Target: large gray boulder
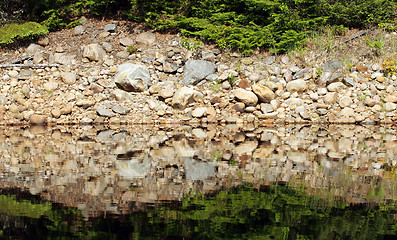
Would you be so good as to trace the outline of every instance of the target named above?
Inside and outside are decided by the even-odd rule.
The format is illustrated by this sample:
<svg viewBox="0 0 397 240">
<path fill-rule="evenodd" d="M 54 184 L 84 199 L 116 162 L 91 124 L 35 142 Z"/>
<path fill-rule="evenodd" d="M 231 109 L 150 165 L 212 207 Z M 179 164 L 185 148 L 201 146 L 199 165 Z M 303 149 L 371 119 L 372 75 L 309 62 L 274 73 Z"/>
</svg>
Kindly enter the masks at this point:
<svg viewBox="0 0 397 240">
<path fill-rule="evenodd" d="M 184 72 L 183 83 L 188 86 L 197 84 L 198 83 L 202 80 L 209 75 L 214 73 L 216 66 L 216 65 L 210 62 L 203 60 L 190 60 L 188 61 L 187 61 L 184 67 Z"/>
<path fill-rule="evenodd" d="M 338 81 L 339 78 L 342 77 L 343 73 L 342 75 L 343 66 L 341 61 L 337 60 L 333 60 L 326 62 L 322 67 L 322 74 L 319 80 L 320 80 L 320 83 L 328 85 L 329 84 Z"/>
<path fill-rule="evenodd" d="M 141 92 L 147 90 L 150 83 L 151 85 L 150 74 L 147 68 L 141 65 L 129 63 L 120 65 L 117 69 L 115 77 L 114 78 L 115 84 L 120 88 L 126 91 L 133 92 Z"/>
</svg>

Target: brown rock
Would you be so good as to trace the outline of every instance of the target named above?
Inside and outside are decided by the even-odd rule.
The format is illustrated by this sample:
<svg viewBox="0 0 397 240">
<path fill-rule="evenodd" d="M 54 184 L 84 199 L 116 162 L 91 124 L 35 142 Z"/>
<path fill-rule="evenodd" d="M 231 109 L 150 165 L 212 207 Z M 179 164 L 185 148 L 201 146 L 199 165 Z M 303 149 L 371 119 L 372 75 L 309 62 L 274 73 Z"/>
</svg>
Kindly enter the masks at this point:
<svg viewBox="0 0 397 240">
<path fill-rule="evenodd" d="M 368 68 L 365 66 L 361 65 L 357 65 L 356 67 L 358 72 L 362 72 L 362 73 L 367 71 Z"/>
<path fill-rule="evenodd" d="M 260 101 L 268 103 L 269 102 L 274 99 L 275 95 L 274 92 L 267 87 L 259 84 L 256 84 L 252 86 L 252 88 L 253 92 L 257 95 Z"/>
<path fill-rule="evenodd" d="M 33 114 L 30 118 L 30 120 L 29 120 L 31 124 L 38 125 L 42 125 L 46 123 L 47 121 L 47 117 L 43 115 L 35 114 Z"/>
<path fill-rule="evenodd" d="M 251 87 L 251 83 L 247 80 L 245 79 L 243 79 L 239 81 L 238 86 L 239 88 L 246 89 Z"/>
<path fill-rule="evenodd" d="M 91 90 L 95 93 L 99 93 L 103 91 L 104 89 L 105 88 L 100 85 L 95 83 L 92 83 L 90 87 Z"/>
</svg>

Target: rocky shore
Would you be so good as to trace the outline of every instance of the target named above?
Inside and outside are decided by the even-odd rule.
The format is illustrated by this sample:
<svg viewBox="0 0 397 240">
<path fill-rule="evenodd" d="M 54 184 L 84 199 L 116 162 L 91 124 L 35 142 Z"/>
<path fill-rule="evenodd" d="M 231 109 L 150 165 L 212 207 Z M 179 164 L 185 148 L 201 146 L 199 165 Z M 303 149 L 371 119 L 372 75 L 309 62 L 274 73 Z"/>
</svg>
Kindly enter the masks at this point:
<svg viewBox="0 0 397 240">
<path fill-rule="evenodd" d="M 81 26 L 51 33 L 26 47 L 22 47 L 17 50 L 3 49 L 0 55 L 0 124 L 6 125 L 43 124 L 109 124 L 208 123 L 253 123 L 260 124 L 305 123 L 331 123 L 392 124 L 396 118 L 397 98 L 397 75 L 382 63 L 385 58 L 366 55 L 349 56 L 349 60 L 327 57 L 323 58 L 317 53 L 302 56 L 292 54 L 275 56 L 257 51 L 251 56 L 244 56 L 238 53 L 216 48 L 211 45 L 201 45 L 194 41 L 176 35 L 153 32 L 131 22 L 100 21 L 83 18 Z M 397 42 L 397 32 L 391 32 L 384 35 L 384 41 Z M 396 51 L 395 47 L 383 51 Z"/>
</svg>

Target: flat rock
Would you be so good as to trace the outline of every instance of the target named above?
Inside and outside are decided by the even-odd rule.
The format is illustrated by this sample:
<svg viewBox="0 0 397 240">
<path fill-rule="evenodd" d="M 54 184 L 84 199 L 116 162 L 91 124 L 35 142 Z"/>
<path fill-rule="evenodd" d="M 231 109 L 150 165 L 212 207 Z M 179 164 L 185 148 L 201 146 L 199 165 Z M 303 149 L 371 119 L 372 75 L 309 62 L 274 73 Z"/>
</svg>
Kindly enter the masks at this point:
<svg viewBox="0 0 397 240">
<path fill-rule="evenodd" d="M 74 28 L 74 34 L 77 35 L 83 34 L 85 30 L 85 27 L 81 25 L 77 26 Z"/>
<path fill-rule="evenodd" d="M 192 117 L 199 118 L 203 117 L 205 113 L 206 113 L 208 108 L 206 107 L 199 107 L 195 109 L 192 112 Z"/>
<path fill-rule="evenodd" d="M 209 75 L 214 73 L 216 66 L 216 65 L 210 62 L 203 60 L 188 60 L 184 66 L 184 70 L 183 83 L 188 86 L 194 85 L 198 83 L 202 80 Z"/>
<path fill-rule="evenodd" d="M 112 110 L 116 113 L 120 114 L 121 115 L 125 115 L 129 113 L 130 111 L 130 109 L 123 107 L 119 105 L 114 105 L 113 107 L 112 105 Z"/>
<path fill-rule="evenodd" d="M 123 37 L 125 38 L 121 38 L 119 41 L 119 42 L 121 45 L 126 47 L 134 44 L 133 40 L 132 39 L 128 37 Z"/>
<path fill-rule="evenodd" d="M 243 89 L 239 88 L 234 91 L 234 95 L 237 100 L 243 103 L 247 106 L 255 106 L 258 102 L 258 98 L 253 92 Z"/>
<path fill-rule="evenodd" d="M 111 109 L 103 107 L 104 106 L 99 106 L 96 110 L 96 111 L 99 116 L 106 117 L 111 117 L 115 116 L 115 115 Z"/>
<path fill-rule="evenodd" d="M 154 33 L 150 32 L 143 32 L 137 35 L 135 40 L 138 44 L 145 45 L 149 46 L 150 45 L 154 44 L 156 41 L 156 37 Z"/>
<path fill-rule="evenodd" d="M 117 27 L 117 25 L 113 23 L 105 25 L 104 30 L 104 31 L 108 32 L 112 32 L 111 33 L 116 31 Z"/>
</svg>

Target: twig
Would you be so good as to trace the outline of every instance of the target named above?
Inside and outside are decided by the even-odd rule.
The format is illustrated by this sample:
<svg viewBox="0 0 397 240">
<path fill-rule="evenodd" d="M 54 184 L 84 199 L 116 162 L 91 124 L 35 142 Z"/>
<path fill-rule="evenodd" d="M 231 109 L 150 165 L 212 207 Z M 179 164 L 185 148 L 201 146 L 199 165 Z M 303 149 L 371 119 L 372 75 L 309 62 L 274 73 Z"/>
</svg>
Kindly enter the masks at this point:
<svg viewBox="0 0 397 240">
<path fill-rule="evenodd" d="M 33 57 L 33 55 L 28 55 L 30 56 L 23 57 L 9 63 L 12 64 L 16 64 L 22 62 L 26 60 L 34 58 Z"/>
<path fill-rule="evenodd" d="M 59 67 L 59 64 L 2 64 L 4 65 L 0 65 L 0 68 L 11 68 L 15 67 L 26 68 L 37 68 L 54 67 Z"/>
<path fill-rule="evenodd" d="M 346 43 L 351 41 L 357 38 L 367 34 L 372 31 L 376 29 L 377 28 L 370 28 L 372 29 L 363 30 L 357 33 L 348 39 L 343 42 Z"/>
</svg>

